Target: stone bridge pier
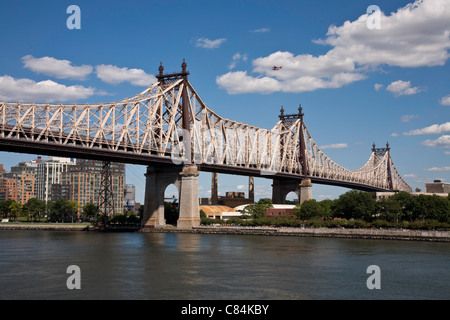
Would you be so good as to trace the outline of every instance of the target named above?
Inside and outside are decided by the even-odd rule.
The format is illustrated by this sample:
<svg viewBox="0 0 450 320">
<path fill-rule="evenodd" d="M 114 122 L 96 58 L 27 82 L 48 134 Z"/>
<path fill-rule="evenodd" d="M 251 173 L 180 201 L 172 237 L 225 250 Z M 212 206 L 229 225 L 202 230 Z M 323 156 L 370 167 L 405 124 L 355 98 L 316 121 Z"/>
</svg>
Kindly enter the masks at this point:
<svg viewBox="0 0 450 320">
<path fill-rule="evenodd" d="M 312 184 L 310 179 L 304 179 L 300 182 L 299 180 L 284 180 L 274 179 L 272 185 L 272 202 L 275 204 L 282 204 L 286 203 L 286 197 L 290 192 L 294 192 L 297 194 L 300 204 L 307 200 L 312 200 Z"/>
<path fill-rule="evenodd" d="M 147 167 L 146 178 L 144 212 L 141 224 L 142 228 L 156 228 L 165 226 L 166 222 L 164 216 L 164 194 L 166 189 L 170 184 L 174 184 L 178 190 L 179 194 L 179 218 L 177 222 L 177 228 L 183 229 L 187 229 L 200 225 L 199 201 L 198 186 L 198 178 L 199 174 L 196 165 L 186 165 L 179 167 L 163 167 L 151 166 Z"/>
</svg>

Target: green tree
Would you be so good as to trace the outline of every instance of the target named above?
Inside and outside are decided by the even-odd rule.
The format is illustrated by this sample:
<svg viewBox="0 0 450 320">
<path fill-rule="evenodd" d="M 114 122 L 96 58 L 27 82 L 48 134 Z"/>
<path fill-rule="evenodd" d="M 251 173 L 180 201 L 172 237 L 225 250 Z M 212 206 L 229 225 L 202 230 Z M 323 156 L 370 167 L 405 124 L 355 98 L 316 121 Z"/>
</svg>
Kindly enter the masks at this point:
<svg viewBox="0 0 450 320">
<path fill-rule="evenodd" d="M 13 201 L 14 200 L 3 200 L 5 201 L 0 201 L 0 214 L 1 214 L 3 218 L 8 218 L 8 217 L 10 214 L 10 206 Z"/>
<path fill-rule="evenodd" d="M 367 221 L 371 221 L 374 214 L 376 210 L 376 202 L 370 194 L 366 192 L 360 191 L 352 190 L 343 194 L 335 201 L 333 211 L 333 215 L 338 218 L 355 219 L 361 219 Z"/>
<path fill-rule="evenodd" d="M 376 209 L 380 219 L 390 222 L 397 222 L 401 221 L 402 215 L 402 208 L 400 202 L 389 198 L 383 198 L 385 199 L 380 199 L 376 204 Z"/>
<path fill-rule="evenodd" d="M 400 206 L 402 211 L 402 217 L 401 215 L 402 220 L 412 221 L 412 213 L 415 201 L 413 196 L 410 193 L 402 191 L 402 192 L 395 193 L 394 195 L 390 197 L 390 200 L 397 202 Z"/>
<path fill-rule="evenodd" d="M 22 212 L 22 204 L 17 202 L 13 200 L 10 204 L 9 207 L 10 215 L 16 219 Z"/>
<path fill-rule="evenodd" d="M 450 211 L 450 206 L 448 201 L 444 198 L 440 197 L 436 195 L 419 195 L 415 200 L 414 206 L 412 212 L 413 220 L 437 220 L 440 222 L 445 222 L 449 221 Z"/>
<path fill-rule="evenodd" d="M 259 201 L 253 204 L 247 205 L 243 211 L 243 215 L 249 216 L 249 217 L 254 219 L 263 218 L 266 216 L 265 209 L 273 207 L 272 202 L 270 199 L 260 199 Z"/>
<path fill-rule="evenodd" d="M 49 204 L 49 209 L 50 217 L 51 221 L 65 222 L 66 221 L 72 221 L 78 209 L 78 203 L 75 201 L 71 201 L 61 198 Z"/>
<path fill-rule="evenodd" d="M 322 217 L 325 218 L 332 218 L 333 211 L 332 213 L 332 211 L 334 203 L 334 200 L 329 199 L 325 199 L 319 202 L 319 203 L 322 208 Z"/>
<path fill-rule="evenodd" d="M 66 212 L 69 219 L 73 222 L 77 220 L 77 217 L 79 206 L 78 202 L 74 200 L 68 200 L 66 203 Z"/>
<path fill-rule="evenodd" d="M 37 218 L 40 220 L 43 215 L 44 215 L 46 207 L 45 201 L 37 199 L 38 198 L 32 198 L 27 201 L 27 203 L 23 206 L 23 210 L 32 220 Z"/>
<path fill-rule="evenodd" d="M 301 206 L 300 204 L 296 204 L 293 210 L 293 214 L 297 217 L 300 217 Z"/>
<path fill-rule="evenodd" d="M 91 221 L 95 218 L 99 211 L 99 209 L 97 205 L 91 202 L 87 203 L 82 207 L 82 213 L 84 217 Z"/>
<path fill-rule="evenodd" d="M 307 200 L 305 201 L 301 204 L 299 212 L 298 217 L 303 220 L 310 220 L 310 219 L 322 217 L 324 212 L 324 208 L 314 199 L 310 199 L 312 200 Z"/>
</svg>

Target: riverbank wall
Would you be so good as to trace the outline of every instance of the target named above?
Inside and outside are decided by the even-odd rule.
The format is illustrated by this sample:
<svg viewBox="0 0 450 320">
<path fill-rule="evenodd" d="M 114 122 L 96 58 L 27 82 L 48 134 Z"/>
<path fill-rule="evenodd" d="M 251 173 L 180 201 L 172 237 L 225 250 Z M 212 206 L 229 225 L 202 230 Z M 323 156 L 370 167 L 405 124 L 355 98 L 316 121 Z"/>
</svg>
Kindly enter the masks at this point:
<svg viewBox="0 0 450 320">
<path fill-rule="evenodd" d="M 140 232 L 178 232 L 206 234 L 251 235 L 284 236 L 311 237 L 319 237 L 365 239 L 396 240 L 434 241 L 439 242 L 450 242 L 450 231 L 420 230 L 394 230 L 372 229 L 355 229 L 321 228 L 294 228 L 282 227 L 278 228 L 262 227 L 215 227 L 201 226 L 183 230 L 172 228 L 141 229 Z"/>
<path fill-rule="evenodd" d="M 88 225 L 72 224 L 65 224 L 51 223 L 45 224 L 41 223 L 31 224 L 22 224 L 18 223 L 16 224 L 13 223 L 9 224 L 0 224 L 0 230 L 43 230 L 50 231 L 48 230 L 61 231 L 87 231 L 92 230 L 92 226 Z"/>
<path fill-rule="evenodd" d="M 325 228 L 296 228 L 282 227 L 278 228 L 268 227 L 256 227 L 222 226 L 215 227 L 207 226 L 201 226 L 188 229 L 180 229 L 175 227 L 155 228 L 133 229 L 121 230 L 123 229 L 112 229 L 106 231 L 118 231 L 164 233 L 183 233 L 206 234 L 250 235 L 283 236 L 312 237 L 323 237 L 338 238 L 361 239 L 398 240 L 428 241 L 433 242 L 450 242 L 450 231 L 420 230 L 407 230 L 363 229 Z M 0 224 L 0 230 L 27 230 L 82 231 L 97 231 L 95 227 L 87 225 L 71 224 L 38 224 L 19 224 Z"/>
</svg>

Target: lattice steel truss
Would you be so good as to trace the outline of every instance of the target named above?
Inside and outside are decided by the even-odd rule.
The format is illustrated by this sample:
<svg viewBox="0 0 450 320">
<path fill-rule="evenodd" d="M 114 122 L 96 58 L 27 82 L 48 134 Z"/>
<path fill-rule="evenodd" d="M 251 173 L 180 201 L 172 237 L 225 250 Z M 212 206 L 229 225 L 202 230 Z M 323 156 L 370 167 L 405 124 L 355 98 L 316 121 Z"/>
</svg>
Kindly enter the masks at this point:
<svg viewBox="0 0 450 320">
<path fill-rule="evenodd" d="M 192 162 L 204 166 L 213 165 L 217 168 L 242 168 L 259 170 L 262 176 L 269 176 L 279 174 L 291 175 L 295 178 L 307 177 L 323 181 L 341 181 L 344 185 L 348 183 L 371 187 L 375 189 L 412 191 L 410 186 L 403 180 L 395 167 L 388 149 L 381 154 L 373 151 L 368 162 L 358 170 L 349 170 L 330 159 L 316 144 L 303 121 L 303 116 L 295 117 L 288 122 L 282 119 L 270 130 L 223 118 L 206 106 L 187 78 L 187 73 L 162 76 L 161 66 L 159 80 L 137 95 L 118 102 L 93 104 L 49 104 L 0 102 L 0 140 L 18 139 L 28 141 L 125 153 L 171 158 L 175 163 Z"/>
</svg>

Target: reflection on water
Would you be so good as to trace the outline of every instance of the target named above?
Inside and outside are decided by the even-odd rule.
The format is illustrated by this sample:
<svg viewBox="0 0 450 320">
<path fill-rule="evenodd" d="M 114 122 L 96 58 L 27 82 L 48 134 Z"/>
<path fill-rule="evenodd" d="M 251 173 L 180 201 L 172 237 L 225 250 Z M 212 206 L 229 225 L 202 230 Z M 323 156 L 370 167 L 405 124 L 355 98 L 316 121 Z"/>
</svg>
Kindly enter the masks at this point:
<svg viewBox="0 0 450 320">
<path fill-rule="evenodd" d="M 34 231 L 0 231 L 0 299 L 284 299 L 450 299 L 450 281 L 448 270 L 450 263 L 450 244 L 419 242 L 262 236 L 211 235 L 165 233 L 113 233 Z M 78 265 L 81 270 L 81 290 L 69 290 L 66 286 L 68 265 Z M 381 290 L 369 290 L 365 284 L 369 275 L 366 271 L 369 265 L 378 265 L 381 270 Z"/>
</svg>

